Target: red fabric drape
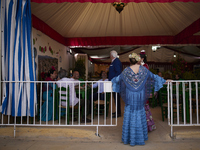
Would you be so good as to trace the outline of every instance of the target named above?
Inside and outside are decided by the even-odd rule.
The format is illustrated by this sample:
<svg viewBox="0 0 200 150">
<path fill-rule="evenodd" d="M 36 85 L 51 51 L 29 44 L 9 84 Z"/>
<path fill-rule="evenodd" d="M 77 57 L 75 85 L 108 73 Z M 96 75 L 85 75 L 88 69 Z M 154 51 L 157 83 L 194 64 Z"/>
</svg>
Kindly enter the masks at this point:
<svg viewBox="0 0 200 150">
<path fill-rule="evenodd" d="M 178 34 L 177 34 L 175 38 L 176 38 L 176 42 L 179 43 L 183 41 L 181 40 L 184 40 L 189 37 L 190 37 L 194 34 L 200 31 L 200 19 L 197 20 L 190 25 Z"/>
<path fill-rule="evenodd" d="M 200 37 L 199 35 L 195 36 L 191 36 L 186 38 L 181 38 L 181 42 L 177 42 L 180 41 L 175 39 L 180 37 L 178 36 L 138 36 L 130 37 L 132 36 L 122 37 L 93 37 L 73 38 L 66 38 L 61 35 L 37 17 L 33 15 L 32 16 L 32 26 L 38 30 L 39 30 L 51 38 L 64 45 L 69 46 L 90 46 L 109 45 L 142 45 L 161 44 L 200 44 Z M 198 29 L 192 29 L 194 30 L 198 30 L 199 28 L 198 24 L 194 27 L 195 26 L 191 26 Z M 188 33 L 191 31 L 187 30 Z"/>
<path fill-rule="evenodd" d="M 56 3 L 71 2 L 71 3 L 78 2 L 82 3 L 86 2 L 99 3 L 112 3 L 117 1 L 115 0 L 31 0 L 31 2 L 42 3 Z M 166 3 L 177 2 L 199 2 L 199 0 L 122 0 L 120 1 L 126 3 L 133 2 L 138 3 L 142 2 L 155 3 L 153 2 Z"/>
<path fill-rule="evenodd" d="M 141 36 L 127 37 L 123 36 L 121 37 L 92 37 L 74 38 L 66 38 L 67 43 L 66 44 L 68 45 L 81 46 L 85 46 L 92 45 L 90 46 L 107 45 L 141 45 L 158 44 L 174 44 L 174 37 L 172 36 Z"/>
<path fill-rule="evenodd" d="M 66 45 L 66 43 L 65 38 L 49 26 L 44 22 L 38 18 L 36 16 L 32 15 L 32 26 L 36 29 L 40 31 L 45 34 L 51 38 L 64 45 Z"/>
</svg>

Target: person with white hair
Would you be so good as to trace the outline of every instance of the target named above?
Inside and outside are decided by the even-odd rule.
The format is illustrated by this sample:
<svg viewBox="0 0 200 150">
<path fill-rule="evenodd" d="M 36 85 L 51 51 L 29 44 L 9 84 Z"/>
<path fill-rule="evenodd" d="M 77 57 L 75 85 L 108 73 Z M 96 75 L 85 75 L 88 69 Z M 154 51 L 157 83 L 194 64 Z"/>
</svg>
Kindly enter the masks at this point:
<svg viewBox="0 0 200 150">
<path fill-rule="evenodd" d="M 61 68 L 59 72 L 58 71 L 58 76 L 57 80 L 59 80 L 63 78 L 63 77 L 67 77 L 67 71 L 66 70 Z"/>
<path fill-rule="evenodd" d="M 121 74 L 122 70 L 122 64 L 118 57 L 117 57 L 118 55 L 116 51 L 114 50 L 113 49 L 110 53 L 111 63 L 109 69 L 109 73 L 108 78 L 110 82 L 114 77 L 115 77 Z M 117 93 L 117 117 L 115 111 L 113 114 L 113 118 L 120 117 L 121 117 L 121 106 L 120 99 L 120 95 L 121 94 Z M 116 94 L 114 91 L 113 95 L 115 100 L 116 100 Z"/>
</svg>

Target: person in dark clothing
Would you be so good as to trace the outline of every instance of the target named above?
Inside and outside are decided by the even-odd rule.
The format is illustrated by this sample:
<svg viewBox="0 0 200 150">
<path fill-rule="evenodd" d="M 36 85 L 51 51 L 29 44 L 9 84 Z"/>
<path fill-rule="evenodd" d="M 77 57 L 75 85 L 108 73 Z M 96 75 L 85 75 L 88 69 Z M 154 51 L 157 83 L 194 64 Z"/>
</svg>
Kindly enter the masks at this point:
<svg viewBox="0 0 200 150">
<path fill-rule="evenodd" d="M 117 52 L 114 50 L 113 50 L 110 52 L 111 64 L 109 68 L 109 76 L 108 78 L 110 82 L 112 79 L 120 74 L 121 74 L 122 70 L 122 64 L 118 57 L 117 56 Z M 120 95 L 121 94 L 117 93 L 117 117 L 115 112 L 114 114 L 113 112 L 113 118 L 120 117 L 121 117 L 121 106 L 120 99 Z M 115 100 L 115 104 L 116 102 L 116 94 L 114 91 L 113 95 Z"/>
</svg>

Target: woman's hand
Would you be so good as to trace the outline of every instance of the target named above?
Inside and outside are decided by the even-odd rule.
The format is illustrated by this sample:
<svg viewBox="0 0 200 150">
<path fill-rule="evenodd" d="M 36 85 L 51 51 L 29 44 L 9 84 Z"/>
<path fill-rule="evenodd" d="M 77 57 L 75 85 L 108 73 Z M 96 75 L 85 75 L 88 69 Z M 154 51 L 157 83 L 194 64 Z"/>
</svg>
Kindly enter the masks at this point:
<svg viewBox="0 0 200 150">
<path fill-rule="evenodd" d="M 166 82 L 172 82 L 174 80 L 168 79 L 167 78 Z"/>
</svg>

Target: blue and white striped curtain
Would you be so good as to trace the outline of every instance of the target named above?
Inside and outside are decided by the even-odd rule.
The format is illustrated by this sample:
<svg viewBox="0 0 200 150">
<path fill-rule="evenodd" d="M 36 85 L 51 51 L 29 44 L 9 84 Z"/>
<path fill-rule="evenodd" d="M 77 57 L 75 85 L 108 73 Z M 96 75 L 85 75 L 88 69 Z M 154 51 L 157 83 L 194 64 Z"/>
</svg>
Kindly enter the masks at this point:
<svg viewBox="0 0 200 150">
<path fill-rule="evenodd" d="M 1 0 L 1 26 L 2 30 L 1 35 L 2 45 L 2 81 L 35 81 L 35 63 L 33 50 L 32 45 L 32 34 L 31 15 L 31 11 L 30 0 Z M 6 115 L 19 116 L 29 116 L 33 117 L 35 115 L 36 105 L 36 85 L 33 83 L 23 83 L 17 82 L 19 83 L 3 83 L 2 108 L 2 113 Z"/>
</svg>

